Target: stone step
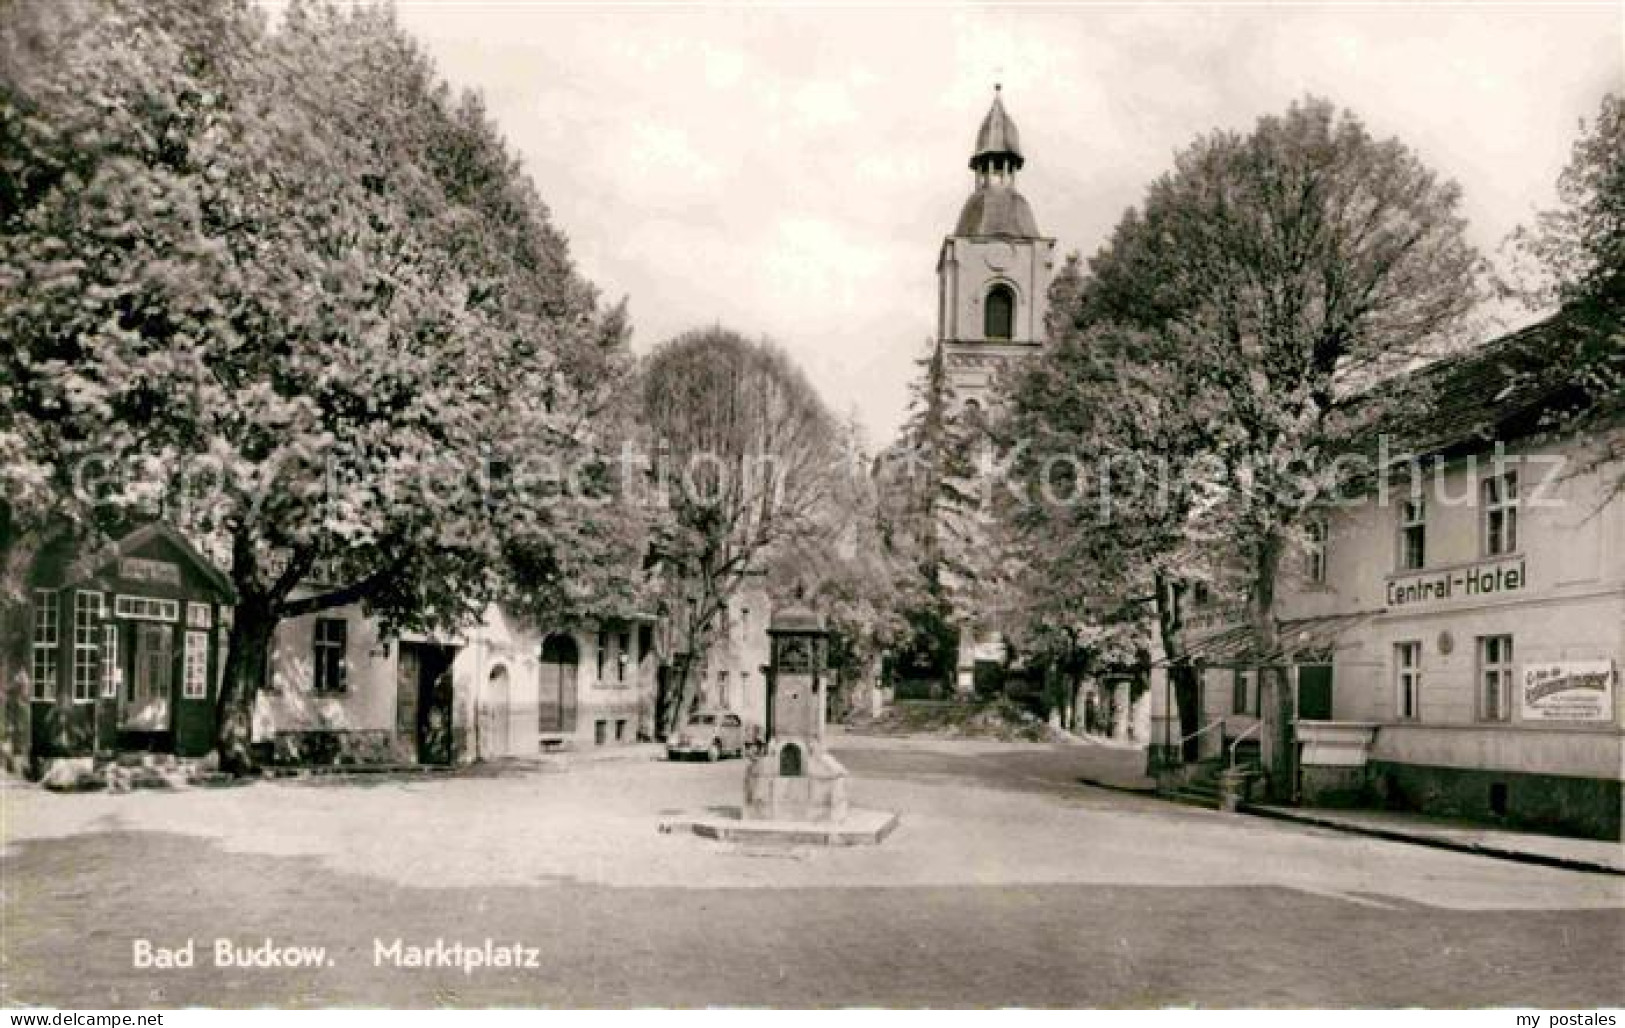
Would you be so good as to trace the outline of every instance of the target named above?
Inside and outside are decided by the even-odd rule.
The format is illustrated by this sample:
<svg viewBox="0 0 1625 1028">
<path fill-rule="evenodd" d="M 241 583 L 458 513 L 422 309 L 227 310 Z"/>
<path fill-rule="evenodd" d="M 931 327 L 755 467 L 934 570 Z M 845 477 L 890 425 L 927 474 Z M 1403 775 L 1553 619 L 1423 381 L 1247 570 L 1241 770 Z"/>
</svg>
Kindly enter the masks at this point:
<svg viewBox="0 0 1625 1028">
<path fill-rule="evenodd" d="M 127 751 L 114 754 L 113 762 L 116 766 L 127 768 L 174 768 L 182 762 L 172 754 L 138 751 Z"/>
<path fill-rule="evenodd" d="M 195 765 L 155 766 L 127 766 L 112 764 L 104 768 L 104 780 L 109 791 L 124 792 L 140 789 L 175 789 L 191 787 L 196 781 L 199 775 Z"/>
<path fill-rule="evenodd" d="M 1211 792 L 1202 790 L 1180 789 L 1170 792 L 1160 794 L 1161 798 L 1178 804 L 1214 810 L 1218 810 L 1221 806 L 1219 794 L 1215 791 Z"/>
</svg>

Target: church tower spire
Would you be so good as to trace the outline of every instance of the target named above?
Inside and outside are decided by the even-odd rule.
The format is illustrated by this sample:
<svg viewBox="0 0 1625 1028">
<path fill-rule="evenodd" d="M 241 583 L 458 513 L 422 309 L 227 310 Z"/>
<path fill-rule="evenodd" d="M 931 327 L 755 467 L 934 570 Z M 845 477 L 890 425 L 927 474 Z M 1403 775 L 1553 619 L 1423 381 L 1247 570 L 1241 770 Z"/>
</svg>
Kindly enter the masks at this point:
<svg viewBox="0 0 1625 1028">
<path fill-rule="evenodd" d="M 1043 340 L 1049 280 L 1053 265 L 1054 240 L 1041 234 L 1029 203 L 1017 189 L 1016 175 L 1027 163 L 1017 126 L 1004 105 L 1001 86 L 995 86 L 993 101 L 978 130 L 969 163 L 974 176 L 973 190 L 964 204 L 952 233 L 944 239 L 938 260 L 939 300 L 938 341 L 956 409 L 970 403 L 985 407 L 997 366 L 1033 351 Z"/>
<path fill-rule="evenodd" d="M 979 179 L 990 174 L 1014 174 L 1026 161 L 1021 151 L 1019 133 L 1014 122 L 1007 113 L 1002 103 L 1002 85 L 996 84 L 993 103 L 978 132 L 974 152 L 970 160 L 970 167 L 977 172 Z"/>
</svg>

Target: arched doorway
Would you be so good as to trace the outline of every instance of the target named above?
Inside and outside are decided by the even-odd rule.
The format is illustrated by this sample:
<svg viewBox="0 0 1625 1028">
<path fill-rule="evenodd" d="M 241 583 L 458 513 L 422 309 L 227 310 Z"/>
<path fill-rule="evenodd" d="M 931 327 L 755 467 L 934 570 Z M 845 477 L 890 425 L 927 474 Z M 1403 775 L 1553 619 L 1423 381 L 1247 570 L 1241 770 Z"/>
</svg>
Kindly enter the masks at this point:
<svg viewBox="0 0 1625 1028">
<path fill-rule="evenodd" d="M 801 777 L 803 773 L 802 751 L 795 743 L 788 743 L 781 749 L 780 756 L 779 773 L 782 778 Z"/>
<path fill-rule="evenodd" d="M 578 647 L 573 637 L 562 632 L 547 637 L 542 646 L 538 690 L 538 728 L 541 735 L 555 737 L 572 734 L 576 729 Z"/>
<path fill-rule="evenodd" d="M 509 756 L 512 752 L 509 728 L 509 714 L 511 701 L 509 673 L 505 665 L 498 665 L 491 670 L 480 700 L 478 724 L 479 728 L 479 755 L 481 759 L 493 759 Z"/>
</svg>

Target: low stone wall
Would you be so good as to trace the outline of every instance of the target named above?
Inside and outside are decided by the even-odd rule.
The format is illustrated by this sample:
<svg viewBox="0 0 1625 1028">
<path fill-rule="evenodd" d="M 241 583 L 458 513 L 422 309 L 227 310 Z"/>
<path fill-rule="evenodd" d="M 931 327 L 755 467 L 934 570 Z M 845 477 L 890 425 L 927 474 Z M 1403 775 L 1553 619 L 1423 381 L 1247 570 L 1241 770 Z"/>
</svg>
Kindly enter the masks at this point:
<svg viewBox="0 0 1625 1028">
<path fill-rule="evenodd" d="M 1310 806 L 1352 809 L 1373 806 L 1376 796 L 1369 783 L 1369 768 L 1350 766 L 1311 766 L 1301 766 L 1299 784 L 1302 804 Z"/>
<path fill-rule="evenodd" d="M 1378 803 L 1392 809 L 1486 821 L 1511 827 L 1524 827 L 1605 840 L 1621 840 L 1625 808 L 1625 792 L 1620 781 L 1478 769 L 1467 769 L 1373 761 L 1367 768 L 1368 783 Z"/>
<path fill-rule="evenodd" d="M 273 739 L 270 762 L 279 766 L 321 766 L 355 764 L 415 763 L 417 758 L 415 741 L 390 730 L 318 730 L 278 732 Z"/>
</svg>

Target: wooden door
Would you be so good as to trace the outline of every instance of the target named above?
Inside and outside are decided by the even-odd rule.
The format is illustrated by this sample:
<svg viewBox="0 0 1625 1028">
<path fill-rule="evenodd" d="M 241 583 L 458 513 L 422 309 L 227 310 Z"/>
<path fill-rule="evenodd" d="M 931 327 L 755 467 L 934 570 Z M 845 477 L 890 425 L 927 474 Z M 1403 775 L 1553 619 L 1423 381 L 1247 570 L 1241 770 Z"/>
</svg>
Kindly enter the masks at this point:
<svg viewBox="0 0 1625 1028">
<path fill-rule="evenodd" d="M 448 647 L 424 644 L 403 644 L 403 656 L 409 648 L 415 655 L 416 685 L 416 754 L 420 764 L 444 765 L 452 763 L 454 755 L 452 661 L 455 651 Z"/>
<path fill-rule="evenodd" d="M 165 732 L 170 726 L 174 655 L 172 642 L 173 630 L 168 624 L 138 623 L 134 625 L 135 637 L 132 674 L 128 678 L 122 695 L 119 724 L 121 728 L 134 731 Z"/>
<path fill-rule="evenodd" d="M 491 672 L 479 709 L 479 756 L 483 759 L 506 757 L 512 754 L 512 750 L 509 731 L 511 699 L 508 673 L 505 667 L 498 667 Z"/>
<path fill-rule="evenodd" d="M 1331 720 L 1333 715 L 1332 688 L 1333 682 L 1332 667 L 1328 665 L 1305 665 L 1298 668 L 1299 691 L 1298 696 L 1298 719 L 1303 720 Z"/>
<path fill-rule="evenodd" d="M 411 644 L 402 643 L 399 647 L 397 670 L 397 708 L 396 731 L 405 751 L 415 752 L 417 744 L 421 663 L 419 649 Z"/>
<path fill-rule="evenodd" d="M 573 734 L 576 728 L 577 710 L 577 649 L 573 640 L 567 635 L 555 635 L 549 637 L 544 644 L 538 678 L 538 730 L 547 735 Z"/>
</svg>

